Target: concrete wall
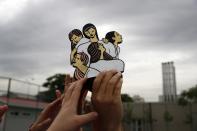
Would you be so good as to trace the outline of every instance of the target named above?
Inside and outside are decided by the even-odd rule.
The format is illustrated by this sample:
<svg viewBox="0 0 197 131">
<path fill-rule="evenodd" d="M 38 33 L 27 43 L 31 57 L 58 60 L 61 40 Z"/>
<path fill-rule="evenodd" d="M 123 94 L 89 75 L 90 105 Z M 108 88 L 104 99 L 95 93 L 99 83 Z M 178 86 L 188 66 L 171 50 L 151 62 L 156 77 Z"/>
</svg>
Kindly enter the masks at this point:
<svg viewBox="0 0 197 131">
<path fill-rule="evenodd" d="M 190 105 L 186 106 L 180 106 L 176 104 L 154 103 L 133 103 L 127 104 L 124 104 L 124 118 L 123 123 L 125 131 L 197 131 L 197 104 Z M 32 108 L 19 107 L 15 106 L 9 106 L 9 110 L 0 125 L 0 131 L 27 131 L 30 124 L 34 122 L 37 117 L 37 116 L 41 110 L 36 109 Z M 88 125 L 85 131 L 89 131 L 90 129 Z M 166 116 L 166 111 L 168 115 Z"/>
<path fill-rule="evenodd" d="M 197 104 L 190 105 L 186 106 L 181 106 L 176 104 L 170 103 L 167 104 L 163 103 L 150 103 L 152 104 L 146 103 L 135 103 L 133 104 L 124 104 L 125 110 L 125 116 L 123 117 L 128 118 L 126 117 L 130 118 L 130 122 L 128 125 L 128 120 L 127 118 L 127 122 L 123 121 L 123 122 L 127 124 L 124 124 L 125 128 L 126 131 L 131 131 L 129 130 L 138 131 L 197 131 Z M 129 117 L 128 110 L 131 110 L 132 112 L 131 116 Z M 136 121 L 141 121 L 141 124 L 136 125 Z M 128 105 L 132 107 L 131 109 L 128 109 Z M 141 126 L 140 128 L 138 127 Z"/>
</svg>

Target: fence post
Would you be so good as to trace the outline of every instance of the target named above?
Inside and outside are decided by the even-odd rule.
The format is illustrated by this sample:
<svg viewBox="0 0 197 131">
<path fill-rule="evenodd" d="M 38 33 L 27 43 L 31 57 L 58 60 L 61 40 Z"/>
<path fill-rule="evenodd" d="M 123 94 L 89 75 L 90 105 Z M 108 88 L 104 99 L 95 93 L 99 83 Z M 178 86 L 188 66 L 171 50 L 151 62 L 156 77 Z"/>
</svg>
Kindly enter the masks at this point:
<svg viewBox="0 0 197 131">
<path fill-rule="evenodd" d="M 8 80 L 8 84 L 7 97 L 7 104 L 9 104 L 8 101 L 9 103 L 10 94 L 11 84 L 11 80 L 13 79 L 9 78 Z"/>
<path fill-rule="evenodd" d="M 9 106 L 10 90 L 11 88 L 11 80 L 13 79 L 9 78 L 8 79 L 8 88 L 7 93 L 6 104 Z M 7 118 L 7 114 L 6 112 L 4 118 L 3 131 L 6 131 Z"/>
</svg>

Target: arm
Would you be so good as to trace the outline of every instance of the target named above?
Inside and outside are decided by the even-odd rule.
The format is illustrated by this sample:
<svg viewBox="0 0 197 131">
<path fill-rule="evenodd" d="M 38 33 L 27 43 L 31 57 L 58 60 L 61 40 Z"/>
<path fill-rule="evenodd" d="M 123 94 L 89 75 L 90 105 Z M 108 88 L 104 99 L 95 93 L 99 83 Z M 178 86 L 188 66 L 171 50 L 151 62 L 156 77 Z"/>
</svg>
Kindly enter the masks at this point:
<svg viewBox="0 0 197 131">
<path fill-rule="evenodd" d="M 57 99 L 45 107 L 43 111 L 40 114 L 37 119 L 32 125 L 29 129 L 31 131 L 46 131 L 46 129 L 48 129 L 52 122 L 54 120 L 58 113 L 60 109 L 61 105 L 61 98 L 59 98 Z"/>
<path fill-rule="evenodd" d="M 52 124 L 47 131 L 74 131 L 79 130 L 81 126 L 96 119 L 97 115 L 97 113 L 95 112 L 87 113 L 89 114 L 79 115 L 77 113 L 77 109 L 78 103 L 83 85 L 85 83 L 86 79 L 82 79 L 73 83 L 72 83 L 66 91 L 64 95 L 61 109 L 59 113 Z"/>
<path fill-rule="evenodd" d="M 123 116 L 123 108 L 121 100 L 121 90 L 122 82 L 121 73 L 114 70 L 110 70 L 112 71 L 103 72 L 98 75 L 94 81 L 93 86 L 92 98 L 93 107 L 98 113 L 98 119 L 94 122 L 93 129 L 95 131 L 121 131 L 122 129 L 121 121 Z"/>
</svg>

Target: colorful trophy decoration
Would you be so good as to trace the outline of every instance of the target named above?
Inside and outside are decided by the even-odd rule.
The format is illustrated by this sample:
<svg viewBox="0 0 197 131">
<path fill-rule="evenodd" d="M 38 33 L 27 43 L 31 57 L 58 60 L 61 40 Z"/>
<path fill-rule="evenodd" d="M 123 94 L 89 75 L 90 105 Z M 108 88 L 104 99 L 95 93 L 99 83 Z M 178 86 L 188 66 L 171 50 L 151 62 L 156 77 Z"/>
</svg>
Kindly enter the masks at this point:
<svg viewBox="0 0 197 131">
<path fill-rule="evenodd" d="M 75 68 L 74 74 L 74 78 L 77 80 L 86 77 L 89 79 L 86 83 L 90 89 L 88 90 L 91 90 L 92 83 L 94 79 L 99 73 L 100 72 L 106 70 L 114 69 L 121 72 L 124 72 L 124 66 L 125 66 L 124 62 L 120 59 L 119 58 L 120 48 L 119 46 L 122 42 L 122 37 L 119 33 L 115 31 L 111 31 L 107 33 L 105 37 L 101 40 L 99 39 L 96 27 L 93 24 L 89 23 L 85 25 L 84 26 L 81 32 L 79 29 L 75 29 L 70 32 L 68 36 L 71 43 L 71 48 L 70 61 L 71 65 Z"/>
</svg>

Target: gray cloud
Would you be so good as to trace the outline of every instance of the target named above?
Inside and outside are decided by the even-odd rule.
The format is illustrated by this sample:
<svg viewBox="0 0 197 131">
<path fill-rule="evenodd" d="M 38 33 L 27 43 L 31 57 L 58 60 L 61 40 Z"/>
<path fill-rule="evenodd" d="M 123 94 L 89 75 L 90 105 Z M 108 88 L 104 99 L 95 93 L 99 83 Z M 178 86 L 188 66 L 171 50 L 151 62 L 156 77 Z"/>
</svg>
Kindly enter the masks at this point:
<svg viewBox="0 0 197 131">
<path fill-rule="evenodd" d="M 121 46 L 121 56 L 126 64 L 125 80 L 123 92 L 130 92 L 131 94 L 140 93 L 144 88 L 148 92 L 142 94 L 147 100 L 156 100 L 158 95 L 162 92 L 161 85 L 161 62 L 170 60 L 174 60 L 178 68 L 177 75 L 182 75 L 182 71 L 186 72 L 188 68 L 196 66 L 197 62 L 195 58 L 197 47 L 197 15 L 196 11 L 197 5 L 195 0 L 168 0 L 164 1 L 144 0 L 130 0 L 120 1 L 109 0 L 102 2 L 97 0 L 75 1 L 70 2 L 62 0 L 57 1 L 53 0 L 49 1 L 44 0 L 40 2 L 35 2 L 29 1 L 20 13 L 16 14 L 14 18 L 2 24 L 0 18 L 0 73 L 3 75 L 14 76 L 23 79 L 27 77 L 36 76 L 38 80 L 41 84 L 48 75 L 57 72 L 65 72 L 72 73 L 73 70 L 69 63 L 70 43 L 67 37 L 68 32 L 74 28 L 82 28 L 84 24 L 91 22 L 97 25 L 99 34 L 105 34 L 109 30 L 104 30 L 104 27 L 109 25 L 111 29 L 116 30 L 123 35 L 124 42 Z M 179 90 L 185 89 L 196 83 L 196 71 L 188 71 L 185 76 L 179 76 L 177 80 L 180 86 Z M 155 93 L 154 97 L 149 98 L 151 93 L 149 89 Z M 186 82 L 181 81 L 189 76 Z M 151 73 L 155 75 L 150 78 Z"/>
</svg>

